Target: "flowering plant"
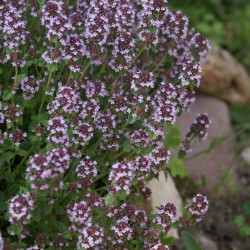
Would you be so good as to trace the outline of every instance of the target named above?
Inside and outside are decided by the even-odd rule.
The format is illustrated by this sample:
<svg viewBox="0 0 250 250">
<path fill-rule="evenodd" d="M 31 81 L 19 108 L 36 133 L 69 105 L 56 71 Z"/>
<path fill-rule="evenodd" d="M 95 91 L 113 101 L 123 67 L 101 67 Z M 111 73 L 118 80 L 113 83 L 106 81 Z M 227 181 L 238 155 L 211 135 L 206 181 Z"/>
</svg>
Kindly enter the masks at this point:
<svg viewBox="0 0 250 250">
<path fill-rule="evenodd" d="M 198 194 L 186 208 L 185 217 L 181 217 L 173 204 L 164 202 L 156 214 L 147 213 L 141 204 L 150 197 L 150 190 L 146 187 L 147 182 L 156 177 L 160 171 L 168 169 L 173 175 L 183 174 L 181 160 L 189 150 L 195 138 L 204 139 L 209 122 L 206 114 L 199 115 L 182 142 L 178 130 L 175 125 L 176 119 L 194 100 L 194 89 L 200 85 L 200 62 L 204 59 L 209 46 L 206 38 L 188 27 L 188 18 L 178 11 L 174 12 L 167 9 L 167 0 L 46 0 L 2 0 L 0 6 L 1 55 L 0 68 L 1 99 L 0 114 L 0 169 L 1 173 L 0 212 L 0 222 L 1 228 L 0 249 L 37 249 L 168 249 L 168 232 L 173 228 L 201 220 L 208 207 L 208 202 L 205 196 Z"/>
</svg>

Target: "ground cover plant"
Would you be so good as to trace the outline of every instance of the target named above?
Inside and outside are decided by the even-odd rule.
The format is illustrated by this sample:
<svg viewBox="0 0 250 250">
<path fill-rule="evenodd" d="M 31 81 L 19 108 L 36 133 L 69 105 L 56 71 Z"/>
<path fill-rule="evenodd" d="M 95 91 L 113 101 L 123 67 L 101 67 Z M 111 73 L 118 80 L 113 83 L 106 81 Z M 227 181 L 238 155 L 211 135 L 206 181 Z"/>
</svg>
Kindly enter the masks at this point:
<svg viewBox="0 0 250 250">
<path fill-rule="evenodd" d="M 187 131 L 186 137 L 181 139 L 178 129 L 175 125 L 176 119 L 181 113 L 187 111 L 190 103 L 194 101 L 195 90 L 200 84 L 200 62 L 204 60 L 209 46 L 205 37 L 188 28 L 188 18 L 179 11 L 169 11 L 166 0 L 115 0 L 68 1 L 40 0 L 2 0 L 0 6 L 1 55 L 0 68 L 1 100 L 0 121 L 0 177 L 1 181 L 0 202 L 0 249 L 168 249 L 169 240 L 168 233 L 174 228 L 192 225 L 201 220 L 208 209 L 208 201 L 205 195 L 198 194 L 187 204 L 183 213 L 170 203 L 161 204 L 156 214 L 146 213 L 143 204 L 151 195 L 146 185 L 149 180 L 156 178 L 160 170 L 168 170 L 173 176 L 186 174 L 182 159 L 190 150 L 194 141 L 204 139 L 210 122 L 206 114 L 198 114 L 196 119 Z"/>
</svg>

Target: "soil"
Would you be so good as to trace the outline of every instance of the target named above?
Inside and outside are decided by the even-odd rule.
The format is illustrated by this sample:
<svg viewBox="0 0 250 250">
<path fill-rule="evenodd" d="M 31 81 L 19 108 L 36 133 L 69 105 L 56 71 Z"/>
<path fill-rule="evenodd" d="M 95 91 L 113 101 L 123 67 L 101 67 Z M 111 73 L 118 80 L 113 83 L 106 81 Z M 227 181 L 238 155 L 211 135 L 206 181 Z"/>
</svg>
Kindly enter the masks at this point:
<svg viewBox="0 0 250 250">
<path fill-rule="evenodd" d="M 250 202 L 250 166 L 243 163 L 241 160 L 240 162 L 235 170 L 237 174 L 238 178 L 238 186 L 236 187 L 236 191 L 224 198 L 210 200 L 210 207 L 208 212 L 204 220 L 193 228 L 188 229 L 189 232 L 195 236 L 198 241 L 200 236 L 204 236 L 209 240 L 211 240 L 214 245 L 213 249 L 209 246 L 203 245 L 204 250 L 245 250 L 250 250 L 250 237 L 242 234 L 239 229 L 236 225 L 234 221 L 237 215 L 243 215 L 246 223 L 250 226 L 250 208 L 247 213 L 244 209 L 244 205 L 247 201 Z M 171 249 L 176 250 L 183 250 L 185 249 L 180 238 Z M 186 193 L 183 197 L 192 197 L 192 195 Z M 190 180 L 188 180 L 188 185 L 192 184 Z M 190 190 L 194 191 L 195 187 L 193 183 L 193 188 Z"/>
</svg>

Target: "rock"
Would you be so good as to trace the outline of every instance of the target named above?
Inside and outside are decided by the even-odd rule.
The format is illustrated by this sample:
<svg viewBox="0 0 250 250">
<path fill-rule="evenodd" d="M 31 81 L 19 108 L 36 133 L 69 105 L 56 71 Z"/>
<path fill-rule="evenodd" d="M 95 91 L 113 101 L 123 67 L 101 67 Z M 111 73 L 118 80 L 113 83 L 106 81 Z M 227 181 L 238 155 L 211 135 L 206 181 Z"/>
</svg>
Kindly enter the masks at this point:
<svg viewBox="0 0 250 250">
<path fill-rule="evenodd" d="M 215 242 L 208 237 L 209 236 L 203 235 L 198 235 L 195 237 L 198 242 L 199 242 L 202 247 L 203 250 L 218 250 L 218 247 Z"/>
<path fill-rule="evenodd" d="M 185 161 L 190 177 L 195 181 L 205 180 L 201 187 L 201 192 L 210 193 L 210 197 L 215 194 L 218 195 L 225 195 L 228 187 L 230 187 L 230 182 L 235 181 L 235 176 L 233 172 L 231 175 L 231 168 L 233 163 L 234 151 L 234 137 L 227 105 L 224 102 L 212 97 L 198 95 L 195 103 L 190 107 L 190 111 L 182 114 L 180 118 L 177 119 L 177 124 L 181 125 L 181 130 L 183 137 L 184 137 L 189 127 L 196 117 L 198 113 L 202 113 L 207 112 L 212 122 L 208 131 L 208 136 L 206 140 L 201 142 L 197 141 L 193 148 L 193 152 L 187 156 Z M 209 148 L 209 144 L 216 139 L 219 145 L 210 152 L 206 154 L 201 154 L 191 159 L 191 157 Z"/>
<path fill-rule="evenodd" d="M 231 103 L 236 104 L 250 104 L 250 78 L 242 65 L 227 51 L 218 46 L 219 45 L 212 44 L 212 47 L 208 54 L 207 60 L 202 66 L 202 83 L 199 91 L 216 97 L 224 100 Z"/>
<path fill-rule="evenodd" d="M 248 164 L 250 167 L 250 147 L 248 147 L 244 149 L 241 153 L 241 157 L 243 158 L 244 162 Z"/>
<path fill-rule="evenodd" d="M 153 211 L 153 212 L 157 212 L 157 207 L 159 207 L 165 202 L 173 203 L 176 206 L 178 214 L 181 215 L 182 209 L 183 203 L 182 205 L 182 200 L 173 180 L 169 173 L 166 178 L 164 173 L 162 170 L 159 174 L 159 178 L 151 180 L 147 185 L 148 187 L 151 191 L 152 192 L 151 197 L 150 205 Z M 176 238 L 178 238 L 178 234 L 177 230 L 170 231 L 170 235 Z"/>
</svg>

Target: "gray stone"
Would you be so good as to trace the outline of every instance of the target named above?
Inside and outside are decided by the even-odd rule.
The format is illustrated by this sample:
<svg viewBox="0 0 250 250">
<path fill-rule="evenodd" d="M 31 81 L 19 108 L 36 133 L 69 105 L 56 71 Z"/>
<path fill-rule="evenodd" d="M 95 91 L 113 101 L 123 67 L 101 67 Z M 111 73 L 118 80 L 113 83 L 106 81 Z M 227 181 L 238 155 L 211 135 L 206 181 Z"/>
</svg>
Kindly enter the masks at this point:
<svg viewBox="0 0 250 250">
<path fill-rule="evenodd" d="M 227 105 L 224 102 L 212 97 L 198 95 L 195 103 L 190 107 L 190 111 L 183 114 L 177 119 L 177 124 L 181 125 L 182 136 L 184 137 L 190 125 L 194 120 L 198 113 L 202 113 L 207 112 L 212 122 L 208 131 L 208 135 L 207 140 L 199 142 L 197 140 L 193 148 L 193 152 L 189 155 L 185 161 L 190 177 L 195 181 L 205 180 L 201 188 L 201 191 L 212 194 L 218 194 L 222 195 L 226 193 L 227 188 L 230 183 L 235 180 L 234 176 L 231 173 L 234 155 L 234 136 L 232 128 Z M 207 149 L 213 140 L 217 139 L 221 139 L 226 136 L 229 137 L 223 141 L 212 151 L 206 154 L 202 154 L 196 157 L 191 158 L 198 153 Z"/>
<path fill-rule="evenodd" d="M 205 235 L 200 235 L 196 236 L 197 241 L 199 242 L 202 247 L 203 250 L 218 250 L 218 247 L 215 242 Z"/>
<path fill-rule="evenodd" d="M 202 82 L 201 86 L 199 90 L 210 95 L 217 97 L 231 103 L 238 104 L 250 104 L 250 78 L 245 68 L 227 51 L 218 46 L 219 45 L 212 44 L 212 47 L 208 54 L 206 62 L 202 66 Z"/>
<path fill-rule="evenodd" d="M 153 211 L 153 212 L 157 212 L 157 207 L 159 207 L 165 202 L 173 203 L 176 206 L 178 214 L 181 215 L 182 209 L 183 203 L 182 205 L 182 200 L 173 180 L 169 173 L 166 178 L 164 173 L 162 170 L 159 174 L 159 178 L 151 180 L 147 185 L 149 189 L 150 189 L 152 193 L 151 196 L 150 205 Z M 174 229 L 168 234 L 176 238 L 178 238 L 178 233 L 176 229 Z"/>
<path fill-rule="evenodd" d="M 243 158 L 244 162 L 248 164 L 250 167 L 250 147 L 248 147 L 244 149 L 241 153 L 241 157 Z"/>
</svg>

